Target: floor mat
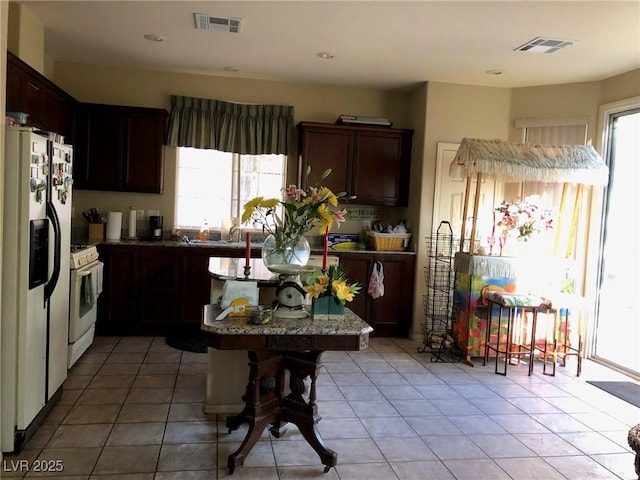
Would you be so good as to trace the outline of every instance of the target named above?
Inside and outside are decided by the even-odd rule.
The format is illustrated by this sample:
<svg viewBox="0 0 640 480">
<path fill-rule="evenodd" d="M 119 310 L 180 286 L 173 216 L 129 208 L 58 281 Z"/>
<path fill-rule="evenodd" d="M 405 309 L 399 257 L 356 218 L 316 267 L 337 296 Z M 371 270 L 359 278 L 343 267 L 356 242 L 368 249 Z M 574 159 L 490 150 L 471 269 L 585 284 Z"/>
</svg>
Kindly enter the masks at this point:
<svg viewBox="0 0 640 480">
<path fill-rule="evenodd" d="M 208 343 L 206 334 L 200 331 L 192 329 L 181 329 L 169 333 L 165 338 L 165 343 L 170 346 L 179 350 L 197 353 L 207 353 Z"/>
<path fill-rule="evenodd" d="M 635 406 L 640 408 L 640 385 L 632 382 L 624 381 L 587 381 L 587 383 L 591 384 L 625 401 Z"/>
</svg>

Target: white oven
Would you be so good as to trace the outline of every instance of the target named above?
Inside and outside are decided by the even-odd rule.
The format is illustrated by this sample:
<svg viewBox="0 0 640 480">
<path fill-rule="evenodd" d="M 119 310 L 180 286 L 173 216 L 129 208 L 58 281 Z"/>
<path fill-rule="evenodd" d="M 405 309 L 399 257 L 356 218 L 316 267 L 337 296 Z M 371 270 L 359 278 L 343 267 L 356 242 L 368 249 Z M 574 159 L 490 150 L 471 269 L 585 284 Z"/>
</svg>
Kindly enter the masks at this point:
<svg viewBox="0 0 640 480">
<path fill-rule="evenodd" d="M 98 253 L 95 246 L 80 245 L 72 247 L 71 257 L 70 288 L 69 333 L 68 362 L 68 369 L 74 364 L 93 342 L 95 334 L 95 325 L 97 318 L 97 300 L 102 291 L 103 275 L 103 263 L 98 260 Z"/>
</svg>

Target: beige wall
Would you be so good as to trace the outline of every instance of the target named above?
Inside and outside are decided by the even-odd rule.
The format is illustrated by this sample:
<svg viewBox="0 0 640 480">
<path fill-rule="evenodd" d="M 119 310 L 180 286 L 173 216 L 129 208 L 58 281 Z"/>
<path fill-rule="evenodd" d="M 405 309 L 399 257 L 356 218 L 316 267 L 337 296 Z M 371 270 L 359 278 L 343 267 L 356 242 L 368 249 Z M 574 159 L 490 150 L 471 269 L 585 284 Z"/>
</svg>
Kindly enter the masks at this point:
<svg viewBox="0 0 640 480">
<path fill-rule="evenodd" d="M 588 117 L 588 138 L 595 145 L 595 138 L 597 126 L 598 111 L 602 96 L 602 82 L 584 82 L 583 83 L 567 84 L 539 87 L 533 87 L 513 89 L 512 94 L 511 111 L 509 125 L 510 131 L 508 140 L 522 142 L 521 130 L 515 128 L 514 123 L 516 119 L 527 118 L 551 118 L 574 117 Z"/>
<path fill-rule="evenodd" d="M 421 333 L 420 326 L 424 320 L 423 297 L 426 293 L 423 268 L 427 263 L 427 256 L 425 238 L 433 233 L 432 229 L 437 147 L 438 142 L 449 142 L 458 143 L 465 137 L 507 139 L 510 107 L 510 89 L 471 86 L 430 82 L 426 85 L 426 97 L 421 90 L 415 92 L 416 101 L 425 98 L 426 102 L 425 116 L 421 123 L 425 130 L 420 133 L 424 140 L 420 146 L 420 158 L 414 153 L 414 162 L 421 162 L 420 166 L 412 164 L 412 213 L 418 213 L 419 221 L 412 224 L 416 243 L 416 268 L 414 296 L 412 337 L 419 340 Z M 414 170 L 421 173 L 414 178 Z"/>
<path fill-rule="evenodd" d="M 634 97 L 640 95 L 640 67 L 639 69 L 609 78 L 602 81 L 602 93 L 601 104 L 606 104 Z"/>
<path fill-rule="evenodd" d="M 40 21 L 23 4 L 10 3 L 8 11 L 9 19 L 9 25 L 7 43 L 7 49 L 22 59 L 40 73 L 45 74 L 44 45 L 44 29 Z"/>
</svg>

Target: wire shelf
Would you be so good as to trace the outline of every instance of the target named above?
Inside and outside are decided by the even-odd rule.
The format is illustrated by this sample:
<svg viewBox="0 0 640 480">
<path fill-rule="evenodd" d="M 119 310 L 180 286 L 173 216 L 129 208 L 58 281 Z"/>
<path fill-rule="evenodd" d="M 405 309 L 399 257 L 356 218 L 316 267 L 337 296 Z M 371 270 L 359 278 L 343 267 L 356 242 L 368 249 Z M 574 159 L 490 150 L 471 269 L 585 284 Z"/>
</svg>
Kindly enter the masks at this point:
<svg viewBox="0 0 640 480">
<path fill-rule="evenodd" d="M 452 360 L 456 361 L 453 351 L 455 343 L 451 330 L 454 282 L 455 278 L 453 264 L 453 259 L 458 247 L 457 241 L 452 232 L 449 222 L 442 221 L 435 234 L 426 237 L 425 241 L 429 263 L 423 269 L 427 293 L 423 298 L 425 321 L 422 326 L 423 345 L 417 348 L 420 353 L 428 352 L 432 354 L 432 362 L 439 361 L 444 361 L 443 354 L 450 351 Z"/>
</svg>

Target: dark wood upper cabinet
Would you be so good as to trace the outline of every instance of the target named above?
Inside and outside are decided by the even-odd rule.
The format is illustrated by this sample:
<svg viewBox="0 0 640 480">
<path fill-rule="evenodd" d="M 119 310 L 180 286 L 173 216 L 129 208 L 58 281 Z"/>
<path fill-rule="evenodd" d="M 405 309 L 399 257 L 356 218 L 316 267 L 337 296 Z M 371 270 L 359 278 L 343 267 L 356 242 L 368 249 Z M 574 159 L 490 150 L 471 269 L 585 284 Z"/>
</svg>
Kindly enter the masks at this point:
<svg viewBox="0 0 640 480">
<path fill-rule="evenodd" d="M 82 103 L 77 114 L 77 145 L 75 153 L 75 187 L 79 189 L 122 191 L 148 193 L 163 193 L 164 158 L 163 151 L 166 122 L 168 115 L 165 109 L 146 108 Z"/>
<path fill-rule="evenodd" d="M 314 183 L 328 167 L 333 172 L 322 184 L 337 193 L 344 191 L 357 197 L 354 203 L 372 205 L 407 206 L 408 202 L 410 167 L 413 130 L 382 127 L 370 127 L 302 122 L 298 125 L 299 133 L 299 179 L 301 184 L 306 184 L 304 176 L 308 166 L 312 166 L 310 183 Z"/>
<path fill-rule="evenodd" d="M 74 144 L 75 112 L 78 102 L 72 97 L 16 56 L 7 51 L 6 110 L 24 112 L 29 114 L 28 125 L 44 130 L 57 133 L 65 137 L 65 143 Z"/>
</svg>

